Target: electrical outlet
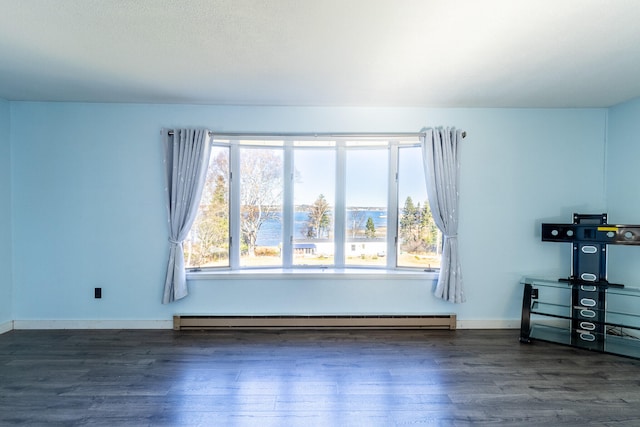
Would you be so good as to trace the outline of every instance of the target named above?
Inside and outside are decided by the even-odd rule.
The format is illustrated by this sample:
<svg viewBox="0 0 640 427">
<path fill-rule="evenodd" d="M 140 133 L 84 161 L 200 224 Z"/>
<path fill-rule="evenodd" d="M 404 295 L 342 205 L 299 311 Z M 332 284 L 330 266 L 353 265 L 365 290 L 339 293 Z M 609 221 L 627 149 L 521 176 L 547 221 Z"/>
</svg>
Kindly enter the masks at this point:
<svg viewBox="0 0 640 427">
<path fill-rule="evenodd" d="M 94 297 L 95 299 L 99 299 L 102 298 L 102 288 L 98 287 L 96 288 L 94 288 Z"/>
</svg>

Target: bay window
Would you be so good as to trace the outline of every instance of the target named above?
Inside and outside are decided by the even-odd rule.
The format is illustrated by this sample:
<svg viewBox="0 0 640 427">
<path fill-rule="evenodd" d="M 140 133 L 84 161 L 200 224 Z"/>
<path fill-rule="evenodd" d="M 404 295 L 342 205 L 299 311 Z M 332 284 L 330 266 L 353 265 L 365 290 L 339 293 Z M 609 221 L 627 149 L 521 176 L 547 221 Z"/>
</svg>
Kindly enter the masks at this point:
<svg viewBox="0 0 640 427">
<path fill-rule="evenodd" d="M 242 135 L 231 137 L 214 137 L 206 182 L 198 213 L 184 246 L 186 269 L 192 271 L 242 270 L 273 268 L 287 269 L 322 268 L 414 269 L 430 271 L 439 267 L 442 238 L 432 219 L 427 198 L 421 148 L 417 137 L 350 136 L 294 135 L 280 136 L 258 135 Z"/>
</svg>

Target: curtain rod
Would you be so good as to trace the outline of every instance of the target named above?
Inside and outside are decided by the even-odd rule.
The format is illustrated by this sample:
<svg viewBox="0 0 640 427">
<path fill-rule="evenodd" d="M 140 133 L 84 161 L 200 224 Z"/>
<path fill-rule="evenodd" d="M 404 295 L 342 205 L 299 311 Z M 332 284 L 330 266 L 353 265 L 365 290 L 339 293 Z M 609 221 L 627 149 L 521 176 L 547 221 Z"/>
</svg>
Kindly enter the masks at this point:
<svg viewBox="0 0 640 427">
<path fill-rule="evenodd" d="M 208 131 L 208 136 L 229 137 L 240 137 L 244 136 L 249 137 L 258 137 L 262 136 L 269 137 L 322 137 L 326 138 L 337 137 L 351 137 L 355 138 L 360 137 L 383 137 L 387 138 L 406 137 L 420 137 L 424 132 L 390 133 L 264 133 L 246 132 L 242 133 L 238 132 L 232 133 L 221 133 Z M 462 131 L 462 138 L 466 138 L 466 132 Z M 172 131 L 168 131 L 168 135 L 172 136 L 174 132 Z"/>
</svg>

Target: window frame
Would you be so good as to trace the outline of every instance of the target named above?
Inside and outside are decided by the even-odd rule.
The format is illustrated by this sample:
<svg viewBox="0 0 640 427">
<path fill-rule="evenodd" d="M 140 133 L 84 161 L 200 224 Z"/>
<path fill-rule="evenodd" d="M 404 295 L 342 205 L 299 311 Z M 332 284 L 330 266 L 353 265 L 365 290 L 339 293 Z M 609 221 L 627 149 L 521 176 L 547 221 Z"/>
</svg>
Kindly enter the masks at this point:
<svg viewBox="0 0 640 427">
<path fill-rule="evenodd" d="M 342 277 L 348 275 L 371 278 L 397 277 L 414 278 L 435 277 L 440 269 L 398 266 L 399 225 L 398 221 L 399 203 L 398 197 L 399 161 L 399 148 L 420 146 L 420 134 L 409 133 L 405 134 L 263 134 L 213 134 L 211 141 L 212 146 L 229 147 L 229 204 L 229 266 L 191 267 L 186 268 L 187 278 L 191 280 L 204 279 L 215 276 L 229 278 L 246 278 L 248 274 L 258 274 L 270 277 L 293 278 L 338 275 Z M 245 147 L 282 149 L 283 155 L 282 246 L 282 266 L 240 266 L 241 233 L 240 228 L 240 150 Z M 348 150 L 358 150 L 379 149 L 384 147 L 388 152 L 388 166 L 386 260 L 385 266 L 346 264 L 346 244 L 358 244 L 348 240 L 346 234 L 346 159 Z M 334 215 L 334 263 L 330 265 L 293 265 L 294 237 L 294 177 L 295 173 L 294 150 L 321 149 L 334 151 L 336 157 Z M 366 140 L 378 142 L 369 147 Z M 387 141 L 383 146 L 380 141 Z"/>
</svg>

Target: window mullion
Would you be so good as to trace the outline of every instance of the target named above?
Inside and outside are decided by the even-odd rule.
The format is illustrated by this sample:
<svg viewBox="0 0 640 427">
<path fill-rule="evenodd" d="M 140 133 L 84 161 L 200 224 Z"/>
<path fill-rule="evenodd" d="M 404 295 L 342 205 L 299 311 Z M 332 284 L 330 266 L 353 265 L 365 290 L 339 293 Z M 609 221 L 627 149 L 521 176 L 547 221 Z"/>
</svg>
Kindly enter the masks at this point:
<svg viewBox="0 0 640 427">
<path fill-rule="evenodd" d="M 396 268 L 397 264 L 397 247 L 399 238 L 398 235 L 398 177 L 399 173 L 398 162 L 398 153 L 399 147 L 397 141 L 390 142 L 388 187 L 388 200 L 387 204 L 388 208 L 387 217 L 387 268 L 392 269 Z"/>
<path fill-rule="evenodd" d="M 240 264 L 240 249 L 241 243 L 240 220 L 240 205 L 241 201 L 240 192 L 240 148 L 237 141 L 232 141 L 230 148 L 230 188 L 230 240 L 229 256 L 230 268 L 234 270 L 239 268 Z"/>
<path fill-rule="evenodd" d="M 293 142 L 290 140 L 286 140 L 284 150 L 284 184 L 283 208 L 282 231 L 282 262 L 284 268 L 291 268 L 293 263 L 293 235 L 294 211 L 295 213 L 293 190 L 294 185 Z"/>
<path fill-rule="evenodd" d="M 336 268 L 343 268 L 345 265 L 345 250 L 346 228 L 346 151 L 344 141 L 340 140 L 336 142 L 336 165 L 335 218 L 334 245 L 335 248 L 334 261 Z"/>
</svg>

